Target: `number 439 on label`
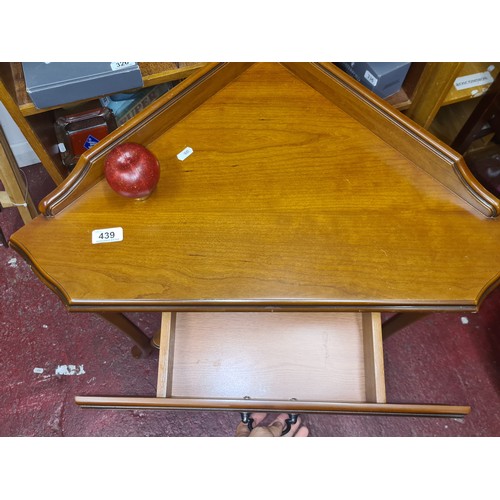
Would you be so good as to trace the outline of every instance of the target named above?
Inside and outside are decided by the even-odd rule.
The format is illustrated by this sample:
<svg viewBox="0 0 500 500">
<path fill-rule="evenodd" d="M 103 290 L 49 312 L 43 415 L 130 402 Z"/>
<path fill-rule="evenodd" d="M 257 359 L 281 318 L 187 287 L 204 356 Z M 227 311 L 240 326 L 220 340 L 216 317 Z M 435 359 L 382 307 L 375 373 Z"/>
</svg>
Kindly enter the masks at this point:
<svg viewBox="0 0 500 500">
<path fill-rule="evenodd" d="M 92 231 L 92 244 L 118 242 L 123 240 L 123 228 L 119 227 L 114 228 L 98 229 Z"/>
</svg>

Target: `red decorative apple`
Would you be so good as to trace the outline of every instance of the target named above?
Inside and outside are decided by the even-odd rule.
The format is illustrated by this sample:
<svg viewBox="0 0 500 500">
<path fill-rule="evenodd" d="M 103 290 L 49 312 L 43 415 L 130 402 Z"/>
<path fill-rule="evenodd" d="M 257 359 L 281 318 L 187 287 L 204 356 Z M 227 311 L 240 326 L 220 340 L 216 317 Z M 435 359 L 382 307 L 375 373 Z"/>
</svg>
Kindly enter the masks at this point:
<svg viewBox="0 0 500 500">
<path fill-rule="evenodd" d="M 159 180 L 160 174 L 160 167 L 158 159 L 145 147 L 139 144 L 130 142 L 126 142 L 119 145 L 112 149 L 105 161 L 104 170 L 105 178 L 112 189 L 120 195 L 140 200 L 146 199 L 154 190 Z"/>
</svg>

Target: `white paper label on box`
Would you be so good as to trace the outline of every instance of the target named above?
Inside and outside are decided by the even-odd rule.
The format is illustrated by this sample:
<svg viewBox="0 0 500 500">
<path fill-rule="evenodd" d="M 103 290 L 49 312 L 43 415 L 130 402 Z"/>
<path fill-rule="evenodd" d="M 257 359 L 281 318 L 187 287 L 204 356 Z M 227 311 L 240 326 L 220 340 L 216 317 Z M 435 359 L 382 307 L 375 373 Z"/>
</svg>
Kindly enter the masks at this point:
<svg viewBox="0 0 500 500">
<path fill-rule="evenodd" d="M 123 228 L 119 227 L 114 228 L 98 229 L 92 231 L 92 244 L 118 242 L 123 240 Z"/>
<path fill-rule="evenodd" d="M 378 82 L 378 79 L 372 74 L 367 70 L 366 69 L 364 76 L 364 77 L 368 82 L 374 86 L 376 86 Z"/>
<path fill-rule="evenodd" d="M 132 66 L 136 64 L 135 62 L 111 62 L 110 66 L 111 66 L 112 71 L 116 71 L 119 70 Z"/>
<path fill-rule="evenodd" d="M 185 149 L 178 154 L 177 153 L 177 158 L 182 161 L 186 159 L 188 157 L 193 153 L 193 149 L 190 147 L 186 147 Z"/>
<path fill-rule="evenodd" d="M 456 90 L 462 90 L 492 83 L 494 80 L 491 74 L 487 70 L 486 72 L 478 73 L 470 75 L 458 77 L 454 83 Z"/>
</svg>

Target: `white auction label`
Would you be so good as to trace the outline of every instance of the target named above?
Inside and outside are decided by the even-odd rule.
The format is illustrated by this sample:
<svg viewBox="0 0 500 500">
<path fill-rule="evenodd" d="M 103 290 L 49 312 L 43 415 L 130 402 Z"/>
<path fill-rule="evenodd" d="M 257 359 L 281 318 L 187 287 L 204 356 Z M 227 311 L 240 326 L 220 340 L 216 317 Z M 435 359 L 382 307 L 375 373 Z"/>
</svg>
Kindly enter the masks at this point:
<svg viewBox="0 0 500 500">
<path fill-rule="evenodd" d="M 475 87 L 492 83 L 494 79 L 490 73 L 487 70 L 486 72 L 478 73 L 470 75 L 464 76 L 459 77 L 455 79 L 454 85 L 457 90 L 462 90 Z"/>
<path fill-rule="evenodd" d="M 115 71 L 132 66 L 136 64 L 135 62 L 111 62 L 110 64 L 112 71 Z"/>
<path fill-rule="evenodd" d="M 364 78 L 374 86 L 376 86 L 378 82 L 378 79 L 372 74 L 367 70 L 366 69 L 364 76 Z"/>
<path fill-rule="evenodd" d="M 193 149 L 189 146 L 187 147 L 179 153 L 177 154 L 177 158 L 181 161 L 183 161 L 193 153 Z"/>
<path fill-rule="evenodd" d="M 123 240 L 123 227 L 116 227 L 115 228 L 97 229 L 92 231 L 92 244 L 118 242 Z"/>
</svg>

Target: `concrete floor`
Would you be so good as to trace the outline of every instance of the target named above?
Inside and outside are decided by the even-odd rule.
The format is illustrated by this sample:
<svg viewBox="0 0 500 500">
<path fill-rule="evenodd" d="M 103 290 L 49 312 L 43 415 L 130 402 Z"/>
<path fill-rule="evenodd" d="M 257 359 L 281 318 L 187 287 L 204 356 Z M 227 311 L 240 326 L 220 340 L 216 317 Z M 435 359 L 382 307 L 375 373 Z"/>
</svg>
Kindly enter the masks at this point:
<svg viewBox="0 0 500 500">
<path fill-rule="evenodd" d="M 109 410 L 82 409 L 73 402 L 76 395 L 155 396 L 157 352 L 145 359 L 134 359 L 130 354 L 131 342 L 119 331 L 100 317 L 90 313 L 68 313 L 55 294 L 42 284 L 18 254 L 8 247 L 0 246 L 0 357 L 2 365 L 0 372 L 0 436 L 233 436 L 240 414 L 232 412 Z M 321 415 L 303 415 L 312 437 L 352 436 L 500 436 L 500 289 L 496 289 L 484 302 L 478 314 L 433 314 L 390 337 L 384 344 L 387 400 L 394 403 L 422 403 L 467 404 L 472 407 L 471 414 L 462 419 L 436 418 Z M 29 178 L 30 191 L 36 202 L 54 187 L 40 164 L 23 169 Z M 0 214 L 0 226 L 7 239 L 22 223 L 16 209 L 4 209 Z M 134 314 L 128 316 L 149 335 L 153 335 L 160 323 L 160 314 Z"/>
</svg>

